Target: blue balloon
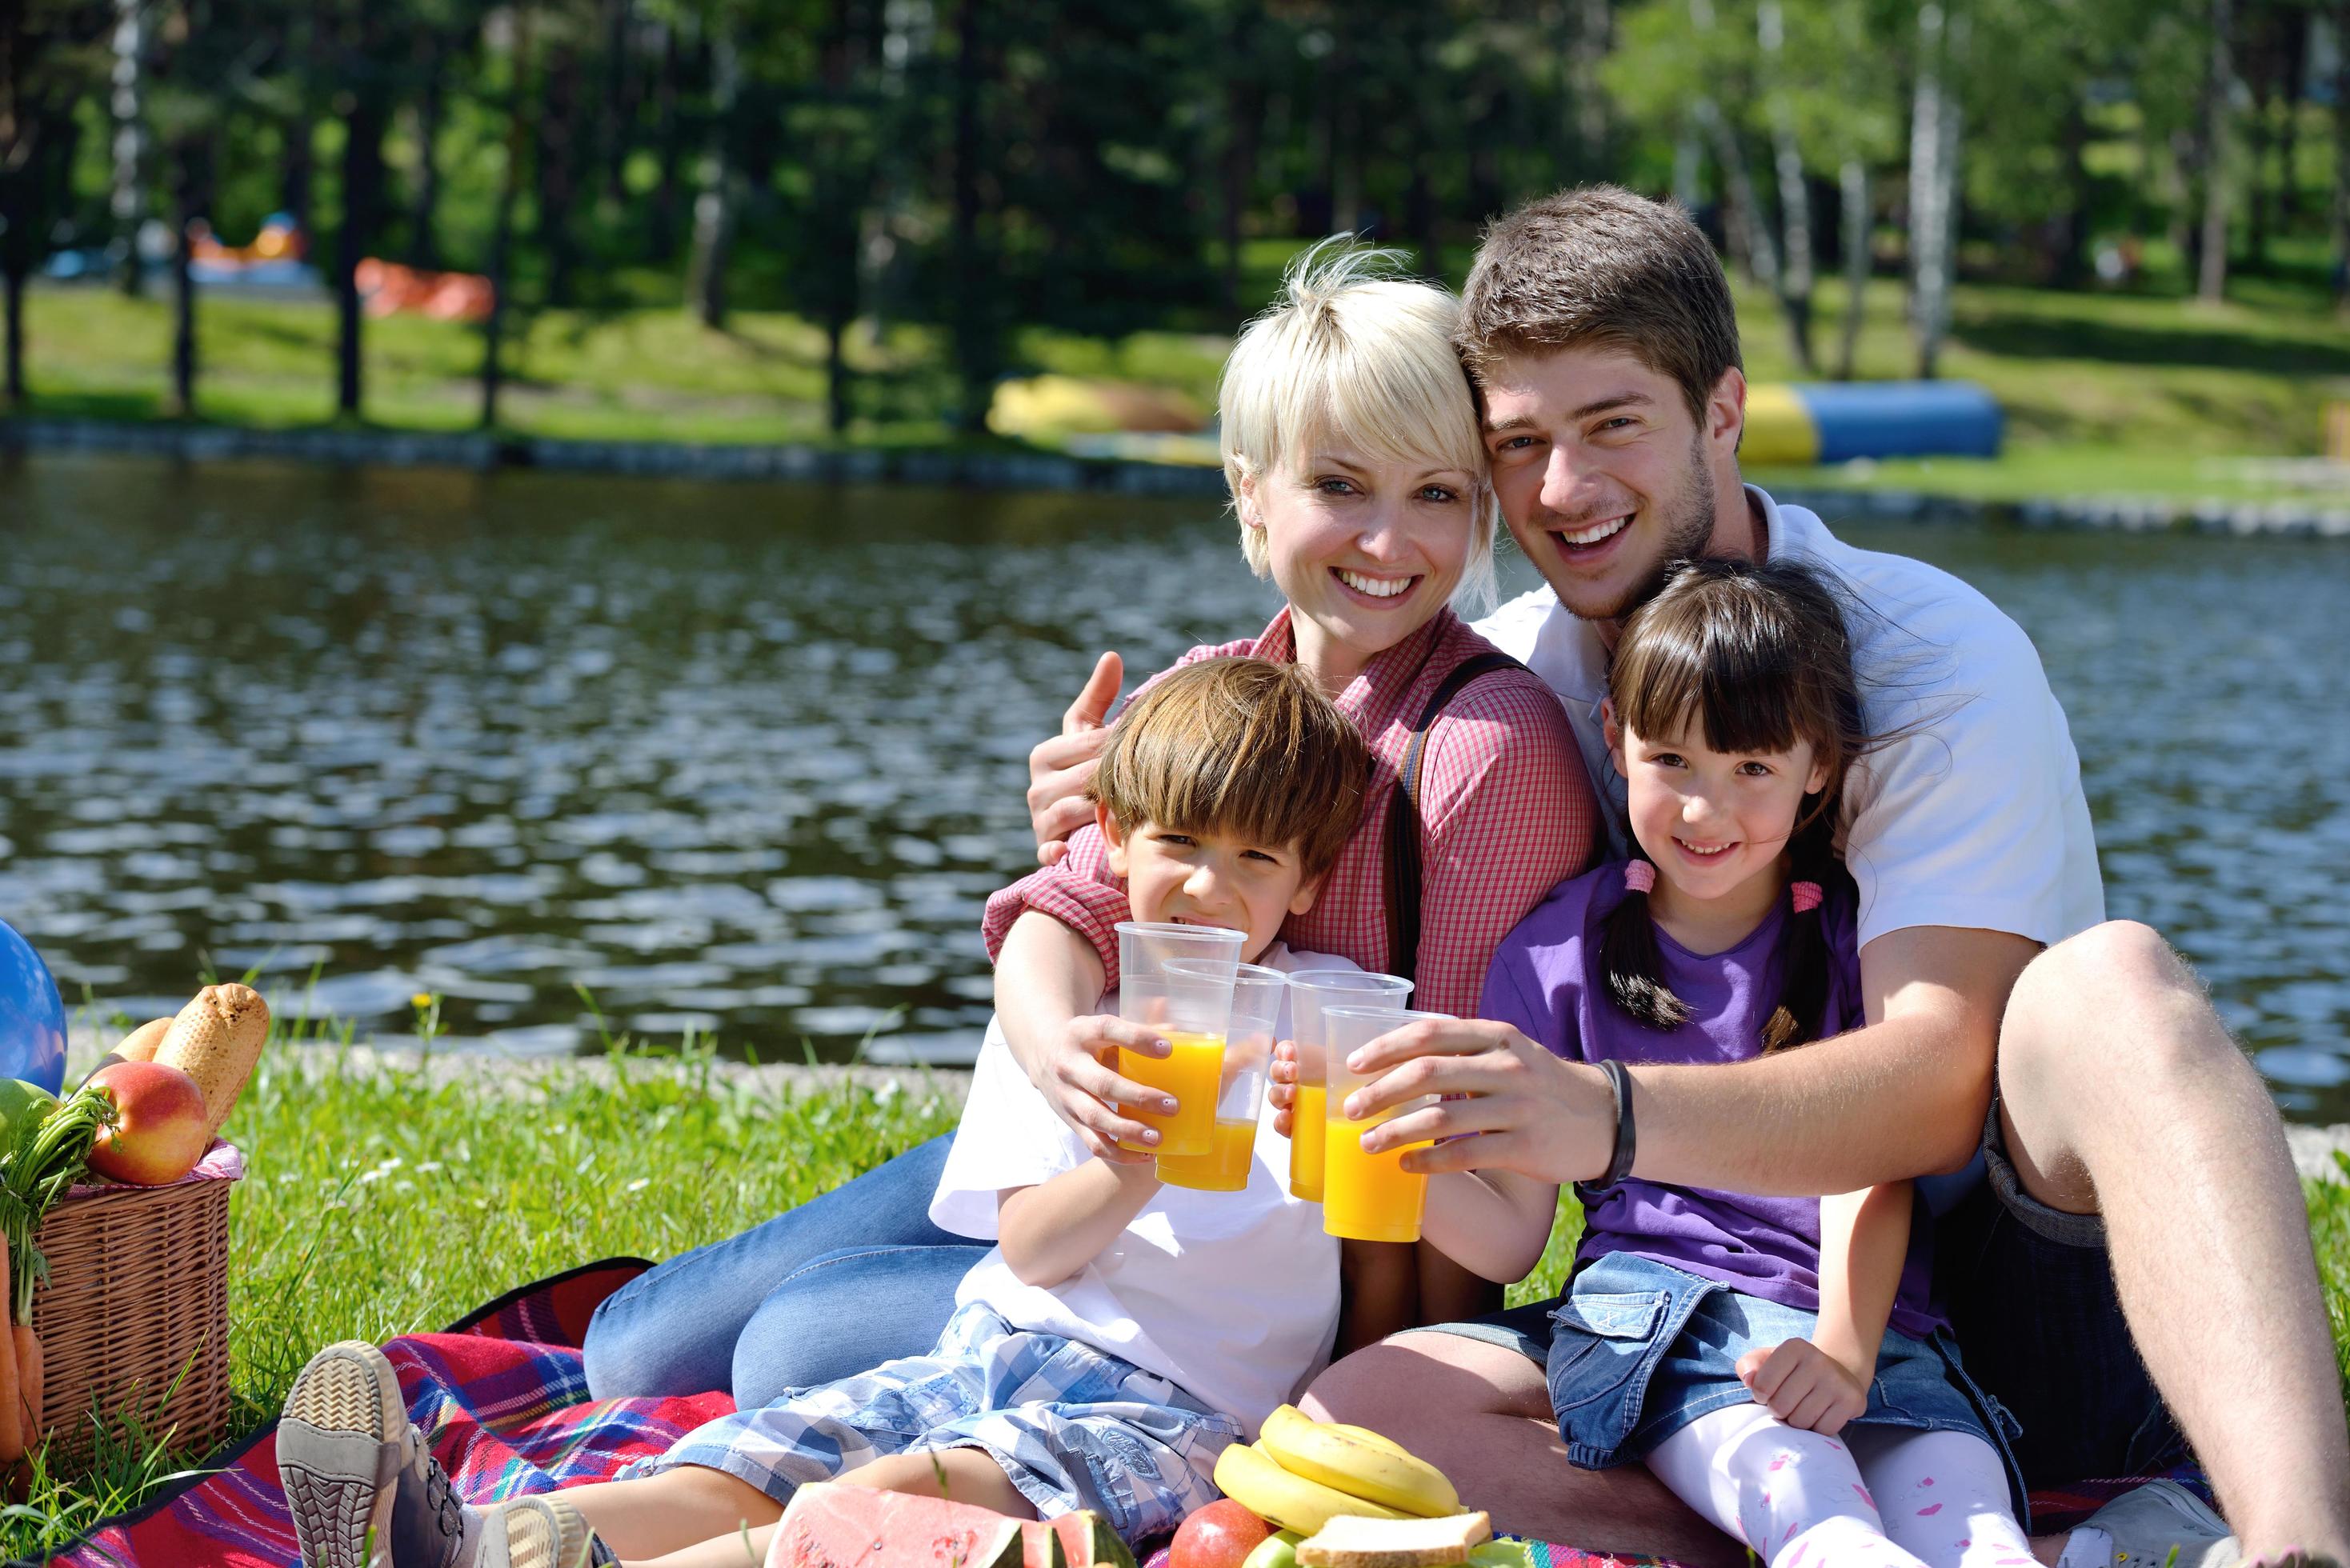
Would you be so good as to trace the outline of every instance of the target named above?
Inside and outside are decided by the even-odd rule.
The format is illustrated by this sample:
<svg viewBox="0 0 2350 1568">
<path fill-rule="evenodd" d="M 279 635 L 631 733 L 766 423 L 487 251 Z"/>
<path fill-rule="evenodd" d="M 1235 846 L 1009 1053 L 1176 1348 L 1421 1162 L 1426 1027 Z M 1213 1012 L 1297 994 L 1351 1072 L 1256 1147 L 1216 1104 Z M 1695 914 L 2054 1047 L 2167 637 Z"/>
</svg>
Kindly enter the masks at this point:
<svg viewBox="0 0 2350 1568">
<path fill-rule="evenodd" d="M 66 1059 L 66 1016 L 61 996 L 48 970 L 35 950 L 13 929 L 0 921 L 0 1075 L 32 1082 L 55 1094 L 61 1090 Z"/>
</svg>

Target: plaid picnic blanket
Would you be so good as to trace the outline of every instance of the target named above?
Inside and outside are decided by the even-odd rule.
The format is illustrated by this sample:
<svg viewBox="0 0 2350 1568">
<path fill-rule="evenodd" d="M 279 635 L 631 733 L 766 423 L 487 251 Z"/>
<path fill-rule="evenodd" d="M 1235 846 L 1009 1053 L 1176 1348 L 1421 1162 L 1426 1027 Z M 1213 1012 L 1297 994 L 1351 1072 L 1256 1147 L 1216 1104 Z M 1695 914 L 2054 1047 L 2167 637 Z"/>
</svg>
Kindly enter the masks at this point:
<svg viewBox="0 0 2350 1568">
<path fill-rule="evenodd" d="M 440 1334 L 402 1336 L 386 1345 L 416 1419 L 462 1497 L 478 1502 L 608 1478 L 631 1460 L 663 1451 L 686 1431 L 733 1409 L 726 1394 L 595 1402 L 588 1400 L 578 1348 L 596 1303 L 650 1263 L 613 1258 L 526 1285 L 484 1306 Z M 273 1425 L 210 1459 L 202 1478 L 151 1500 L 140 1511 L 108 1521 L 50 1560 L 48 1568 L 296 1568 L 294 1537 L 277 1477 Z M 2033 1497 L 2036 1530 L 2069 1526 L 2137 1480 L 2094 1481 Z M 1535 1548 L 1536 1568 L 1674 1568 L 1662 1558 L 1590 1553 L 1560 1544 Z M 2200 1477 L 2186 1469 L 2173 1474 L 2200 1486 Z"/>
</svg>

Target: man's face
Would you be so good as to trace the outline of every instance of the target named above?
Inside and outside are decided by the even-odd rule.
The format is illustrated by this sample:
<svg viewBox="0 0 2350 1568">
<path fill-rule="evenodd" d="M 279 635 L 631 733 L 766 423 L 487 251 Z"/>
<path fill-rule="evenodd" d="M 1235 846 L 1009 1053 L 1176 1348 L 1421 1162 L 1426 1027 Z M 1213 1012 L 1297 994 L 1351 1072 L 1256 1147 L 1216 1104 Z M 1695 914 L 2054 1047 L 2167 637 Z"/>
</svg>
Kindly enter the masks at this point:
<svg viewBox="0 0 2350 1568">
<path fill-rule="evenodd" d="M 1655 591 L 1667 563 L 1704 554 L 1716 528 L 1715 465 L 1734 450 L 1742 412 L 1743 377 L 1729 370 L 1708 405 L 1705 425 L 1692 418 L 1678 384 L 1619 348 L 1569 348 L 1511 355 L 1483 371 L 1484 431 L 1502 510 L 1512 534 L 1567 608 L 1579 618 L 1617 620 Z"/>
</svg>

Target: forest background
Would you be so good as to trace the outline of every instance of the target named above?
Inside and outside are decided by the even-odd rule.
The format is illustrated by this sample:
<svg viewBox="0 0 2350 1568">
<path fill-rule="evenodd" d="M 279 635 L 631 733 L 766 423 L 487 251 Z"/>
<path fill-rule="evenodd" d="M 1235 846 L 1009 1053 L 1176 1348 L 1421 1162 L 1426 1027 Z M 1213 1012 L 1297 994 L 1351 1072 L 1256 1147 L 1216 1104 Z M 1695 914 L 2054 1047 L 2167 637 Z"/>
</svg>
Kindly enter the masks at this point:
<svg viewBox="0 0 2350 1568">
<path fill-rule="evenodd" d="M 2008 488 L 2212 479 L 2211 459 L 2322 451 L 2325 397 L 2350 371 L 2339 304 L 2350 289 L 2350 0 L 7 0 L 0 5 L 0 276 L 5 279 L 5 400 L 13 411 L 701 438 L 901 442 L 985 440 L 1002 379 L 1037 369 L 1145 383 L 1204 416 L 1222 349 L 1302 242 L 1335 231 L 1364 232 L 1457 283 L 1484 222 L 1519 201 L 1571 182 L 1608 178 L 1687 202 L 1731 262 L 1758 379 L 1971 375 L 2005 401 L 2022 460 Z M 306 233 L 325 288 L 312 300 L 233 298 L 188 281 L 189 224 L 240 244 L 276 212 Z M 480 324 L 369 318 L 359 281 L 364 258 L 485 275 L 496 306 Z M 96 256 L 118 289 L 27 286 L 61 250 Z"/>
</svg>

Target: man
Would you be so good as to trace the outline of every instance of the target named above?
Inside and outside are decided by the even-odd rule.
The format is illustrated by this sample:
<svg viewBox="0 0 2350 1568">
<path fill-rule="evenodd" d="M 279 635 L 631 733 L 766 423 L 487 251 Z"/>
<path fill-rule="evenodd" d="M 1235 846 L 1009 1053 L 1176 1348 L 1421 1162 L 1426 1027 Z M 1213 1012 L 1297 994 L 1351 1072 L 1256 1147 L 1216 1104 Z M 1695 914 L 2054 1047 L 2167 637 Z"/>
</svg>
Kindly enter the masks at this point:
<svg viewBox="0 0 2350 1568">
<path fill-rule="evenodd" d="M 1866 1028 L 1804 1049 L 1732 1066 L 1638 1068 L 1624 1130 L 1603 1075 L 1488 1022 L 1413 1025 L 1377 1045 L 1375 1104 L 1453 1094 L 1413 1135 L 1482 1132 L 1412 1157 L 1419 1168 L 1502 1168 L 1563 1183 L 1600 1179 L 1627 1147 L 1644 1179 L 1740 1190 L 1810 1196 L 1971 1167 L 1937 1234 L 1940 1276 L 1971 1371 L 2023 1424 L 2019 1454 L 2034 1485 L 2158 1469 L 2193 1447 L 2234 1526 L 2235 1539 L 2178 1489 L 2145 1489 L 2103 1512 L 2067 1560 L 2136 1568 L 2180 1545 L 2180 1568 L 2216 1568 L 2238 1557 L 2350 1560 L 2350 1443 L 2299 1189 L 2275 1109 L 2184 963 L 2147 928 L 2107 920 L 2070 734 L 2028 639 L 1977 593 L 1921 563 L 1851 550 L 1813 516 L 1742 483 L 1736 459 L 1745 393 L 1731 301 L 1711 247 L 1679 210 L 1603 186 L 1540 200 L 1494 225 L 1468 281 L 1461 348 L 1481 392 L 1498 495 L 1512 535 L 1548 582 L 1479 628 L 1546 679 L 1565 705 L 1622 847 L 1622 784 L 1608 763 L 1597 710 L 1616 628 L 1677 557 L 1799 556 L 1840 576 L 1859 605 L 1855 638 L 1874 727 L 1909 732 L 1855 775 L 1842 807 L 1847 862 L 1860 887 Z M 1406 1438 L 1513 1532 L 1709 1562 L 1739 1559 L 1638 1467 L 1590 1473 L 1570 1468 L 1548 1411 L 1540 1308 L 1403 1334 L 1343 1360 L 1314 1386 L 1308 1409 Z M 1042 839 L 1057 837 L 1118 676 L 1106 659 L 1064 734 L 1033 754 L 1031 801 Z"/>
</svg>

